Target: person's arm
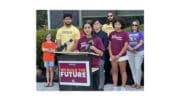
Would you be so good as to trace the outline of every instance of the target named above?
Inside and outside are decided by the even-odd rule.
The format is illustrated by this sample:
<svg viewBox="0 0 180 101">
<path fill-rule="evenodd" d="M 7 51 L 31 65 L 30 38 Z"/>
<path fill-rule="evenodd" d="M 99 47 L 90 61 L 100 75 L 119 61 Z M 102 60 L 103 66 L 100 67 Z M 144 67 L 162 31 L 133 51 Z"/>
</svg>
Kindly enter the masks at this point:
<svg viewBox="0 0 180 101">
<path fill-rule="evenodd" d="M 103 51 L 99 49 L 94 46 L 90 46 L 90 49 L 94 51 L 94 52 L 100 56 L 102 56 L 103 55 Z"/>
<path fill-rule="evenodd" d="M 55 49 L 49 48 L 42 48 L 43 53 L 44 52 L 55 53 Z"/>
<path fill-rule="evenodd" d="M 55 42 L 52 48 L 50 48 L 50 53 L 55 53 L 56 49 L 56 45 Z"/>
<path fill-rule="evenodd" d="M 127 51 L 129 42 L 129 37 L 127 33 L 126 33 L 124 37 L 124 45 L 122 49 L 118 55 L 116 55 L 116 59 L 118 59 L 120 57 Z"/>
<path fill-rule="evenodd" d="M 61 29 L 60 28 L 57 32 L 56 36 L 56 40 L 57 48 L 61 46 L 62 42 L 61 44 L 61 36 L 60 38 L 61 33 Z"/>
<path fill-rule="evenodd" d="M 135 49 L 133 48 L 129 45 L 128 46 L 129 51 L 134 52 L 135 52 Z"/>
<path fill-rule="evenodd" d="M 144 32 L 142 31 L 143 32 L 139 32 L 139 38 L 140 40 L 138 44 L 134 47 L 132 48 L 135 50 L 136 50 L 141 47 L 144 43 Z"/>
<path fill-rule="evenodd" d="M 116 57 L 117 58 L 121 57 L 127 50 L 128 48 L 128 42 L 126 42 L 125 41 L 124 46 L 120 52 Z"/>
<path fill-rule="evenodd" d="M 110 58 L 112 55 L 111 46 L 111 42 L 109 40 L 109 44 L 108 47 Z"/>
<path fill-rule="evenodd" d="M 56 44 L 57 42 L 57 48 L 61 46 L 61 39 L 57 39 Z"/>
<path fill-rule="evenodd" d="M 70 51 L 74 51 L 76 49 L 78 41 L 80 38 L 80 32 L 77 28 L 73 31 L 75 31 L 74 34 L 75 32 L 74 39 L 73 37 L 74 41 L 73 45 L 70 50 Z"/>
<path fill-rule="evenodd" d="M 70 51 L 74 51 L 76 49 L 78 40 L 74 40 L 74 43 L 71 49 L 70 50 Z"/>
<path fill-rule="evenodd" d="M 112 53 L 111 46 L 111 42 L 109 40 L 109 43 L 108 48 L 110 57 L 112 61 L 115 61 L 115 57 Z"/>
<path fill-rule="evenodd" d="M 42 48 L 43 53 L 44 52 L 48 52 L 48 48 Z"/>
<path fill-rule="evenodd" d="M 97 41 L 98 39 L 97 44 L 96 46 L 90 46 L 90 50 L 91 48 L 94 52 L 95 50 L 95 54 L 96 52 L 99 56 L 103 56 L 103 51 L 105 51 L 105 48 L 101 39 L 102 38 L 97 37 Z"/>
<path fill-rule="evenodd" d="M 80 51 L 80 47 L 79 44 L 80 46 L 79 42 L 80 44 L 79 40 L 78 40 L 75 48 L 73 52 L 79 52 Z"/>
<path fill-rule="evenodd" d="M 43 52 L 48 52 L 48 48 L 45 48 L 45 44 L 43 43 L 42 42 L 41 49 Z"/>
<path fill-rule="evenodd" d="M 140 42 L 134 47 L 132 48 L 135 50 L 136 50 L 141 47 L 144 43 L 143 39 L 142 41 L 141 39 Z"/>
</svg>

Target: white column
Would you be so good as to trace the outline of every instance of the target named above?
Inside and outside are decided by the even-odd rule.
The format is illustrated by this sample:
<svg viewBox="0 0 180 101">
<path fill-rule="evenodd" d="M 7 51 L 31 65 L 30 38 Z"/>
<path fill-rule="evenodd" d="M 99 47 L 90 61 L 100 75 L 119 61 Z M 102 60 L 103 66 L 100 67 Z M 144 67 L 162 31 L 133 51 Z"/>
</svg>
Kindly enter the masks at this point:
<svg viewBox="0 0 180 101">
<path fill-rule="evenodd" d="M 83 11 L 79 10 L 79 26 L 82 26 L 82 12 Z"/>
<path fill-rule="evenodd" d="M 47 14 L 48 26 L 48 30 L 52 29 L 51 28 L 51 21 L 50 14 L 50 10 L 47 10 Z"/>
</svg>

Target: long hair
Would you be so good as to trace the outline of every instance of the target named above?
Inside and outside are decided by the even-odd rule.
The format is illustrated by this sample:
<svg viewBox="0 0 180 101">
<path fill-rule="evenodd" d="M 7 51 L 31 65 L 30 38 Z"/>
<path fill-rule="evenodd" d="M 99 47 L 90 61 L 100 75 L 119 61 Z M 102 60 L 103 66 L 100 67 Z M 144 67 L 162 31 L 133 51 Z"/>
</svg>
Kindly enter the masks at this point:
<svg viewBox="0 0 180 101">
<path fill-rule="evenodd" d="M 84 29 L 85 24 L 89 24 L 91 26 L 92 30 L 91 35 L 93 36 L 91 37 L 96 37 L 97 36 L 93 30 L 93 25 L 92 21 L 88 20 L 86 20 L 83 24 L 82 29 L 83 27 L 83 32 L 86 36 L 86 32 L 85 34 Z"/>
<path fill-rule="evenodd" d="M 112 13 L 113 19 L 114 20 L 110 21 L 109 21 L 108 17 L 105 23 L 109 25 L 111 23 L 109 22 L 113 22 L 116 18 L 114 13 L 112 12 L 114 11 L 111 11 L 107 13 Z"/>
<path fill-rule="evenodd" d="M 136 22 L 138 26 L 137 25 L 137 30 L 139 33 L 140 29 L 140 21 L 138 20 L 133 20 L 131 24 L 131 26 L 133 22 Z M 133 30 L 132 29 L 132 25 L 131 28 L 131 33 Z"/>
<path fill-rule="evenodd" d="M 52 40 L 52 36 L 50 32 L 47 32 L 45 35 L 44 41 L 46 41 L 46 37 L 49 35 L 51 35 L 51 42 Z"/>
</svg>

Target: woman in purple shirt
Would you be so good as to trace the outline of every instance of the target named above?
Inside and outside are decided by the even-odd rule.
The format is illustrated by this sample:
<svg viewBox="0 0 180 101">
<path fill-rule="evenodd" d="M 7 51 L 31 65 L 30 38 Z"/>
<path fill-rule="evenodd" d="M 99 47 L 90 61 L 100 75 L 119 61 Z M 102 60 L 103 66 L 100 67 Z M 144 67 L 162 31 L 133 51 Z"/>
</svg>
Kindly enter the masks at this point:
<svg viewBox="0 0 180 101">
<path fill-rule="evenodd" d="M 126 62 L 128 58 L 126 55 L 127 47 L 128 49 L 128 44 L 129 40 L 128 35 L 124 30 L 123 32 L 124 26 L 124 21 L 121 19 L 115 19 L 117 20 L 113 21 L 113 26 L 115 30 L 116 31 L 111 32 L 109 36 L 109 49 L 110 59 L 112 66 L 112 72 L 113 86 L 114 84 L 113 90 L 118 90 L 119 88 L 117 87 L 118 79 L 118 66 L 120 69 L 122 79 L 121 90 L 126 90 L 125 88 L 127 79 L 126 66 Z"/>
<path fill-rule="evenodd" d="M 132 86 L 133 88 L 137 88 L 137 89 L 141 87 L 140 85 L 141 81 L 141 74 L 142 76 L 141 67 L 143 61 L 144 53 L 144 32 L 140 31 L 139 30 L 139 26 L 140 24 L 138 20 L 134 20 L 131 25 L 131 31 L 128 33 L 129 37 L 129 42 L 128 51 L 127 53 L 129 58 L 128 61 L 130 65 L 130 67 L 134 81 L 134 84 Z"/>
</svg>

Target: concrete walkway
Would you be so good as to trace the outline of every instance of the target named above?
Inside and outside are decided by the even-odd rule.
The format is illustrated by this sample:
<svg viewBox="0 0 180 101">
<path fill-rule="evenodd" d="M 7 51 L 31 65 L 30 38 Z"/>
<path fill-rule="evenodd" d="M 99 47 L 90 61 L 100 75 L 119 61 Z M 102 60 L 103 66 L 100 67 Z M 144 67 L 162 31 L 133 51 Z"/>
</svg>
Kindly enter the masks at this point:
<svg viewBox="0 0 180 101">
<path fill-rule="evenodd" d="M 38 82 L 36 85 L 37 91 L 59 91 L 59 87 L 58 83 L 54 83 L 54 86 L 52 87 L 45 87 L 44 84 L 46 83 L 42 82 Z M 139 89 L 137 89 L 133 88 L 129 85 L 126 86 L 126 91 L 144 91 L 144 87 L 143 86 Z M 104 87 L 104 91 L 112 91 L 112 89 L 113 85 L 111 84 L 106 84 Z M 119 87 L 120 89 L 120 86 Z"/>
</svg>

